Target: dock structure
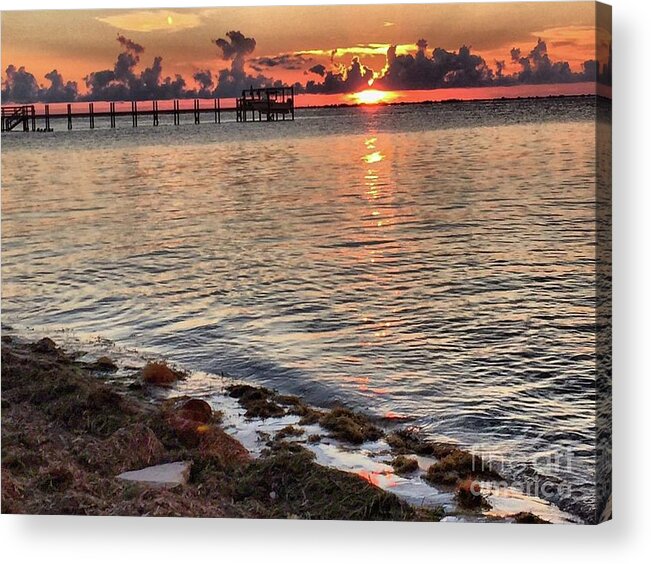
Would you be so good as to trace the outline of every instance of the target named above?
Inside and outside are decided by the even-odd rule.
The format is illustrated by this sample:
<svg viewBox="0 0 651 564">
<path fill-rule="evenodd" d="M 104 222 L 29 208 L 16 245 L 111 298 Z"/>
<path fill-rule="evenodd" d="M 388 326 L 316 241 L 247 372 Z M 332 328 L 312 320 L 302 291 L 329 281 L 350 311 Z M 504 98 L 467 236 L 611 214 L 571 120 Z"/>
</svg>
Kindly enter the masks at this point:
<svg viewBox="0 0 651 564">
<path fill-rule="evenodd" d="M 236 119 L 239 123 L 248 121 L 250 111 L 250 121 L 255 121 L 257 112 L 258 121 L 262 121 L 262 117 L 265 116 L 266 121 L 277 121 L 280 119 L 285 120 L 287 116 L 291 116 L 291 120 L 294 120 L 294 89 L 292 85 L 291 87 L 285 87 L 263 88 L 243 90 L 241 97 L 237 99 L 236 106 Z"/>
<path fill-rule="evenodd" d="M 209 120 L 221 125 L 223 112 L 236 113 L 236 122 L 263 121 L 263 115 L 266 121 L 284 121 L 288 116 L 294 121 L 294 87 L 275 87 L 277 88 L 250 89 L 243 91 L 242 98 L 235 98 L 235 106 L 223 107 L 221 98 L 203 99 L 185 99 L 142 101 L 106 101 L 2 106 L 2 131 L 31 131 L 52 132 L 52 122 L 63 121 L 69 130 L 81 128 L 92 129 L 99 127 L 115 129 L 121 117 L 123 125 L 130 121 L 131 127 L 136 128 L 145 125 L 160 126 L 162 116 L 171 116 L 170 125 L 180 126 L 183 116 L 192 114 L 192 121 L 185 120 L 184 123 L 199 124 Z"/>
<path fill-rule="evenodd" d="M 34 105 L 24 105 L 22 106 L 3 106 L 1 109 L 1 131 L 11 131 L 22 128 L 22 131 L 30 131 L 30 125 L 32 131 L 36 131 L 36 114 Z"/>
</svg>

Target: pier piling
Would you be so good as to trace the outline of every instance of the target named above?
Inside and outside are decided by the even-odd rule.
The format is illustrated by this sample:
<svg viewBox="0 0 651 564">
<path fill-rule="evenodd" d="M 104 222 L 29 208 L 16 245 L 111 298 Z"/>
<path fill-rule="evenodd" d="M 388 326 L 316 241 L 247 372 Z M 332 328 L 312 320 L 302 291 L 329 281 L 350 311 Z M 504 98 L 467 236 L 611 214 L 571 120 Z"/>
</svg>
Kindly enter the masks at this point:
<svg viewBox="0 0 651 564">
<path fill-rule="evenodd" d="M 198 98 L 193 101 L 194 115 L 194 123 L 196 124 L 200 124 L 200 117 L 199 102 Z"/>
<path fill-rule="evenodd" d="M 173 104 L 173 113 L 174 125 L 178 125 L 180 124 L 179 105 L 179 101 L 174 99 Z"/>
</svg>

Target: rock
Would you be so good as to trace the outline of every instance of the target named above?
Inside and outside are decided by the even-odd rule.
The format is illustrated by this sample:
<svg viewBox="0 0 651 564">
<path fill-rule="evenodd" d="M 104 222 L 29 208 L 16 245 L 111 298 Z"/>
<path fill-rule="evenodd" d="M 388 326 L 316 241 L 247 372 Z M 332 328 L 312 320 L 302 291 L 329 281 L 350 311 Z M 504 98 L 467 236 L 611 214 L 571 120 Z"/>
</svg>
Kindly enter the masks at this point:
<svg viewBox="0 0 651 564">
<path fill-rule="evenodd" d="M 189 478 L 192 463 L 189 461 L 180 461 L 176 462 L 147 467 L 140 470 L 125 472 L 116 477 L 122 480 L 139 483 L 150 486 L 164 488 L 171 488 L 186 484 Z"/>
<path fill-rule="evenodd" d="M 481 486 L 479 482 L 471 479 L 467 479 L 460 482 L 457 487 L 456 496 L 455 496 L 459 507 L 466 509 L 486 509 L 490 508 L 490 505 L 482 494 L 481 491 Z"/>
<path fill-rule="evenodd" d="M 208 423 L 212 417 L 212 408 L 206 401 L 198 399 L 188 399 L 180 408 L 178 412 L 180 416 L 186 419 L 200 423 Z"/>
<path fill-rule="evenodd" d="M 114 361 L 108 356 L 102 356 L 97 359 L 93 365 L 94 368 L 101 371 L 109 372 L 113 372 L 118 370 L 118 368 Z"/>
<path fill-rule="evenodd" d="M 33 344 L 32 343 L 31 347 L 35 352 L 46 353 L 58 353 L 59 350 L 56 344 L 52 339 L 46 337 Z"/>
<path fill-rule="evenodd" d="M 199 448 L 202 457 L 215 459 L 222 467 L 229 468 L 234 468 L 248 464 L 251 460 L 251 456 L 247 449 L 238 441 L 221 429 L 213 427 L 206 431 L 200 438 Z"/>
<path fill-rule="evenodd" d="M 181 375 L 162 362 L 150 362 L 142 369 L 142 377 L 145 383 L 162 386 L 169 386 L 180 379 Z"/>
<path fill-rule="evenodd" d="M 199 443 L 201 437 L 209 428 L 208 424 L 212 418 L 212 409 L 208 403 L 202 400 L 196 399 L 179 398 L 170 400 L 164 404 L 162 409 L 167 423 L 178 439 L 187 447 L 196 447 Z"/>
</svg>

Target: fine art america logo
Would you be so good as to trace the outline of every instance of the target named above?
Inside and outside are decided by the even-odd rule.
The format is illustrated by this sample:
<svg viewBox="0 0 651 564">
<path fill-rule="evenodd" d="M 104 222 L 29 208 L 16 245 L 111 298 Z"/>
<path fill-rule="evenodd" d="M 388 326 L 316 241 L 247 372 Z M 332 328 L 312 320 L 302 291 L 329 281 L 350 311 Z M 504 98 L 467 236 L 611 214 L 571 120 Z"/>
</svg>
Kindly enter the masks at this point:
<svg viewBox="0 0 651 564">
<path fill-rule="evenodd" d="M 504 479 L 492 481 L 488 484 L 473 481 L 469 491 L 476 496 L 489 493 L 497 494 L 501 491 L 514 488 L 520 490 L 527 496 L 537 497 L 547 500 L 556 500 L 570 497 L 572 493 L 572 486 L 570 482 L 560 477 L 571 475 L 575 456 L 572 447 L 558 447 L 554 449 L 549 449 L 543 453 L 532 453 L 531 457 L 525 462 L 515 457 L 512 452 L 498 452 L 485 445 L 475 445 L 470 449 L 475 455 L 473 459 L 473 472 L 479 475 L 492 475 L 505 477 Z M 522 443 L 544 444 L 544 433 L 533 435 L 524 432 L 519 438 Z"/>
</svg>

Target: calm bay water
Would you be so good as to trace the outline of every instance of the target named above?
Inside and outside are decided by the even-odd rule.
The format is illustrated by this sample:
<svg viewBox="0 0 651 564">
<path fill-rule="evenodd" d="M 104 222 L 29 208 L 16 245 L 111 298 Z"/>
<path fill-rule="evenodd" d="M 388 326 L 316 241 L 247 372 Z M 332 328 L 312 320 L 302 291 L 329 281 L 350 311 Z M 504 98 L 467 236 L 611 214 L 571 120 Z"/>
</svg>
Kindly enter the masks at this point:
<svg viewBox="0 0 651 564">
<path fill-rule="evenodd" d="M 2 322 L 50 330 L 66 328 L 83 335 L 101 335 L 124 345 L 161 353 L 193 369 L 227 373 L 302 395 L 318 406 L 338 401 L 389 417 L 402 417 L 436 437 L 449 437 L 506 459 L 514 474 L 546 476 L 571 489 L 557 495 L 586 507 L 594 503 L 595 108 L 593 98 L 374 108 L 302 110 L 295 122 L 145 127 L 2 136 Z M 571 460 L 559 465 L 548 458 L 571 452 Z"/>
</svg>

